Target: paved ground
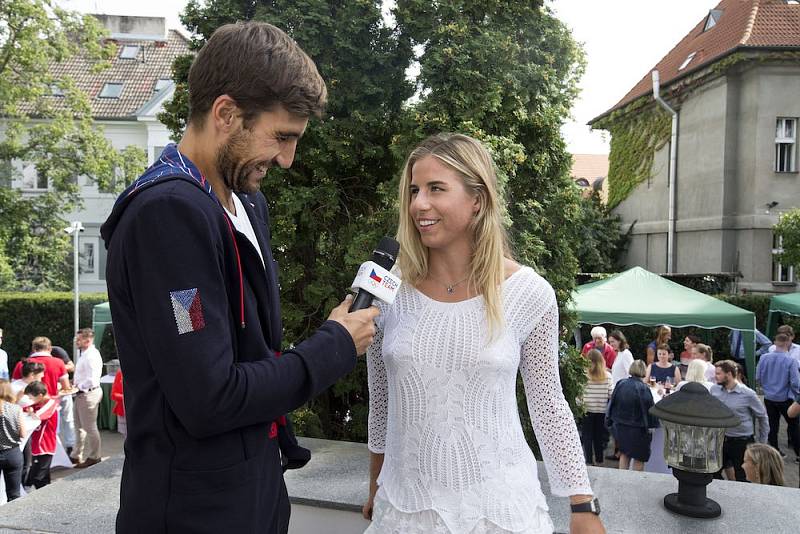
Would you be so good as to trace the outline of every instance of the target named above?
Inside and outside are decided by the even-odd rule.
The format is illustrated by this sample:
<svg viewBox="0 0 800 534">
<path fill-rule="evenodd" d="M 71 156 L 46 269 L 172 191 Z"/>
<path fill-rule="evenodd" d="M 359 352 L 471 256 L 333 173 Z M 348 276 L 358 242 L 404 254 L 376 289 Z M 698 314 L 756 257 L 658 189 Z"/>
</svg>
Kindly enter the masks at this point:
<svg viewBox="0 0 800 534">
<path fill-rule="evenodd" d="M 123 442 L 122 435 L 116 432 L 105 431 L 101 431 L 103 460 L 113 456 L 121 455 L 123 452 Z M 798 488 L 800 481 L 800 465 L 795 462 L 795 457 L 788 447 L 783 449 L 787 454 L 785 461 L 785 486 L 794 488 Z M 74 469 L 56 468 L 51 473 L 51 477 L 54 481 L 72 475 L 81 470 Z M 779 441 L 780 445 L 785 445 L 787 437 L 785 424 L 782 420 Z M 607 468 L 618 468 L 618 462 L 611 460 L 605 460 L 603 466 Z M 606 454 L 610 454 L 610 449 Z"/>
</svg>

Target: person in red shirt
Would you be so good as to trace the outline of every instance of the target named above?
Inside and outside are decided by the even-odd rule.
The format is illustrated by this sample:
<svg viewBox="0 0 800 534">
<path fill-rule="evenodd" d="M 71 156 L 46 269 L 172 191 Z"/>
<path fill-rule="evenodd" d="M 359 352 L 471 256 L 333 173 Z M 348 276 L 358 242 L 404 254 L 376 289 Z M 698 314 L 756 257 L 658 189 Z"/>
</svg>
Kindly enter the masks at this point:
<svg viewBox="0 0 800 534">
<path fill-rule="evenodd" d="M 127 435 L 127 429 L 124 404 L 123 387 L 123 378 L 122 371 L 118 370 L 114 378 L 111 391 L 111 398 L 114 403 L 113 412 L 117 417 L 117 431 L 126 437 Z"/>
<path fill-rule="evenodd" d="M 607 343 L 607 333 L 605 328 L 601 326 L 594 326 L 591 331 L 592 341 L 586 343 L 581 350 L 581 354 L 586 357 L 589 351 L 593 349 L 600 351 L 604 358 L 607 369 L 611 369 L 617 354 L 611 345 Z"/>
<path fill-rule="evenodd" d="M 57 443 L 57 432 L 58 422 L 57 411 L 59 404 L 58 398 L 50 398 L 46 385 L 36 380 L 25 387 L 25 394 L 35 403 L 27 409 L 35 415 L 42 423 L 33 432 L 30 437 L 31 451 L 33 458 L 31 466 L 23 485 L 33 486 L 37 489 L 50 484 L 50 467 Z"/>
<path fill-rule="evenodd" d="M 59 384 L 63 390 L 69 390 L 71 388 L 66 367 L 62 360 L 51 355 L 52 344 L 49 338 L 40 336 L 33 339 L 31 348 L 33 352 L 29 355 L 28 360 L 37 361 L 41 363 L 45 366 L 45 373 L 42 381 L 47 388 L 48 395 L 52 398 L 58 397 Z M 23 361 L 18 361 L 15 367 L 12 376 L 17 379 L 22 377 L 22 367 Z"/>
</svg>

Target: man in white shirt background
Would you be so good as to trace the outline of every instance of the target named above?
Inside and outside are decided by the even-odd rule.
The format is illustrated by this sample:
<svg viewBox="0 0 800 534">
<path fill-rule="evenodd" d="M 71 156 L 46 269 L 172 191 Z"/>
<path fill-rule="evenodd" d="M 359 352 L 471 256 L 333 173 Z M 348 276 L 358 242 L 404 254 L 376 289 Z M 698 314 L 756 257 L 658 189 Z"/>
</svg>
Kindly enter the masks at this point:
<svg viewBox="0 0 800 534">
<path fill-rule="evenodd" d="M 79 350 L 79 355 L 76 363 L 74 377 L 74 384 L 79 390 L 75 397 L 74 406 L 76 433 L 76 440 L 71 459 L 79 469 L 97 464 L 101 461 L 101 439 L 97 424 L 97 417 L 99 406 L 104 393 L 100 387 L 100 379 L 102 374 L 103 362 L 99 351 L 94 345 L 94 331 L 89 328 L 83 328 L 76 333 L 76 345 Z"/>
</svg>

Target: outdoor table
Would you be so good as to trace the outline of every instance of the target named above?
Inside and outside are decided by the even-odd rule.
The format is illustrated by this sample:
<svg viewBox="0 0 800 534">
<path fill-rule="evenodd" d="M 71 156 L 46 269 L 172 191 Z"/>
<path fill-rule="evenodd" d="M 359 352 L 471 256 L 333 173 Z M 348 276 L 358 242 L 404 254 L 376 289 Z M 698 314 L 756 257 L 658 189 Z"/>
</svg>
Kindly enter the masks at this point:
<svg viewBox="0 0 800 534">
<path fill-rule="evenodd" d="M 657 428 L 653 429 L 651 440 L 651 450 L 650 459 L 645 464 L 644 470 L 647 472 L 671 474 L 671 469 L 666 462 L 664 456 L 664 445 L 665 433 L 662 425 Z M 658 392 L 656 387 L 650 387 L 654 402 L 657 403 L 663 398 Z"/>
<path fill-rule="evenodd" d="M 111 398 L 111 391 L 114 379 L 114 375 L 104 375 L 100 380 L 100 386 L 103 392 L 103 397 L 99 405 L 97 420 L 98 429 L 116 431 L 117 429 L 117 417 L 112 411 L 114 403 Z"/>
</svg>

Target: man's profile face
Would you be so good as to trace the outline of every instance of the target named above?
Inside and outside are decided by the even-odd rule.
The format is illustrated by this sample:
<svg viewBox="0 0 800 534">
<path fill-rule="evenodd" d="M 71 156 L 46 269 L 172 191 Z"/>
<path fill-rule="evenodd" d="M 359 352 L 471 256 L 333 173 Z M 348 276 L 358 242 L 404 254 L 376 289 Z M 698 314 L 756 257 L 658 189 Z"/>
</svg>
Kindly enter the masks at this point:
<svg viewBox="0 0 800 534">
<path fill-rule="evenodd" d="M 227 187 L 235 192 L 252 193 L 258 191 L 265 174 L 273 165 L 288 169 L 293 161 L 298 140 L 303 135 L 309 118 L 294 115 L 279 106 L 272 110 L 259 113 L 251 122 L 249 130 L 241 125 L 218 150 L 216 161 L 217 170 Z"/>
</svg>

